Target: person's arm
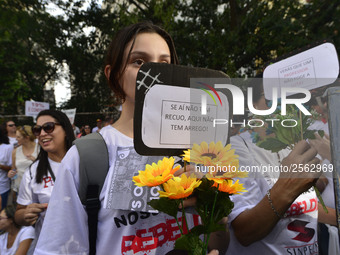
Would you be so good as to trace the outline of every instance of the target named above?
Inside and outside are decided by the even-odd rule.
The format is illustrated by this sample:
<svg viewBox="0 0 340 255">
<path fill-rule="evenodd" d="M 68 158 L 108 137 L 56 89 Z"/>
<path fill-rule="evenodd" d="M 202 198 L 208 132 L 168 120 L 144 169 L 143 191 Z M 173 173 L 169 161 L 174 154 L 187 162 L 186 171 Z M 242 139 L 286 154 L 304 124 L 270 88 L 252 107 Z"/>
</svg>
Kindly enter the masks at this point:
<svg viewBox="0 0 340 255">
<path fill-rule="evenodd" d="M 318 205 L 319 210 L 318 211 L 318 222 L 326 224 L 331 224 L 329 225 L 337 226 L 336 213 L 335 209 L 328 207 L 327 208 L 328 212 L 327 214 L 320 203 Z"/>
<path fill-rule="evenodd" d="M 11 171 L 11 166 L 7 166 L 7 165 L 0 164 L 0 169 L 6 171 L 7 173 L 10 169 Z"/>
<path fill-rule="evenodd" d="M 46 210 L 48 205 L 47 203 L 41 204 L 37 203 L 33 203 L 26 206 L 26 205 L 17 204 L 17 206 L 15 214 L 15 219 L 18 224 L 24 226 L 30 226 L 35 224 L 39 217 L 40 213 Z"/>
<path fill-rule="evenodd" d="M 4 164 L 0 164 L 0 169 L 7 172 L 11 169 L 12 163 L 12 155 L 13 147 L 11 146 L 9 146 L 9 148 L 5 153 L 6 163 Z"/>
<path fill-rule="evenodd" d="M 15 176 L 16 172 L 15 170 L 16 168 L 15 161 L 16 163 L 16 152 L 17 148 L 15 148 L 12 152 L 12 165 L 11 170 L 9 170 L 7 175 L 9 179 L 10 178 L 13 178 Z"/>
<path fill-rule="evenodd" d="M 33 240 L 34 239 L 26 239 L 26 240 L 21 241 L 18 248 L 15 254 L 16 255 L 26 255 L 28 251 Z"/>
<path fill-rule="evenodd" d="M 17 209 L 15 215 L 15 219 L 18 224 L 24 226 L 29 226 L 34 224 L 38 218 L 40 213 L 47 209 L 47 204 L 40 204 L 33 200 L 33 194 L 31 186 L 31 182 L 34 181 L 31 176 L 31 169 L 27 169 L 24 174 L 21 181 L 17 201 Z M 32 166 L 33 168 L 37 166 Z"/>
<path fill-rule="evenodd" d="M 279 180 L 274 185 L 270 191 L 272 207 L 267 196 L 267 194 L 256 206 L 241 213 L 233 220 L 231 224 L 234 230 L 235 236 L 242 245 L 247 246 L 257 241 L 262 239 L 270 233 L 280 219 L 273 210 L 272 205 L 278 214 L 283 215 L 298 196 L 305 191 L 312 187 L 315 181 L 321 173 L 309 173 L 311 172 L 299 173 L 281 172 Z M 282 165 L 289 167 L 293 164 L 316 164 L 320 161 L 315 156 L 317 151 L 310 147 L 306 141 L 300 141 L 295 147 L 295 149 L 283 160 Z"/>
<path fill-rule="evenodd" d="M 16 164 L 15 166 L 16 158 L 16 154 L 17 148 L 15 148 L 14 150 L 13 148 L 12 155 L 12 169 L 16 169 Z"/>
</svg>

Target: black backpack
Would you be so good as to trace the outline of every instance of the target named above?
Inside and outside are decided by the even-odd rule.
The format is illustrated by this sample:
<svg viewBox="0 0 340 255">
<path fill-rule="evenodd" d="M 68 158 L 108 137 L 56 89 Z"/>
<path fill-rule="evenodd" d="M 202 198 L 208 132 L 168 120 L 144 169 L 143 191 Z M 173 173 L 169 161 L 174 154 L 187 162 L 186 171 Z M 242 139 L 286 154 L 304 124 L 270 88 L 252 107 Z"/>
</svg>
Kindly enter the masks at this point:
<svg viewBox="0 0 340 255">
<path fill-rule="evenodd" d="M 82 203 L 85 207 L 88 217 L 89 245 L 90 250 L 89 255 L 96 255 L 96 245 L 97 233 L 98 213 L 101 206 L 99 198 L 109 167 L 109 160 L 107 146 L 101 134 L 95 132 L 75 140 L 74 143 L 76 146 L 80 157 L 79 172 L 79 187 L 78 194 Z"/>
</svg>

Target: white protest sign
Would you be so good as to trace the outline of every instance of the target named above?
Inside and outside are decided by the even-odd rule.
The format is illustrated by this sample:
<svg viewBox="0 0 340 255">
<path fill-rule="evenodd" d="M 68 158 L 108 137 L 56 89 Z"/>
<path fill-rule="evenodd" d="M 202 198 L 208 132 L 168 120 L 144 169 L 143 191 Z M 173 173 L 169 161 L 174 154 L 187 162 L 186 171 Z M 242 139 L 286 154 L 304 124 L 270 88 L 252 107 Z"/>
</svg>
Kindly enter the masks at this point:
<svg viewBox="0 0 340 255">
<path fill-rule="evenodd" d="M 282 97 L 280 95 L 281 88 L 287 88 L 291 87 L 298 88 L 302 88 L 310 90 L 316 88 L 331 84 L 337 79 L 339 72 L 339 63 L 336 50 L 333 44 L 327 42 L 280 61 L 267 66 L 263 75 L 264 80 L 263 83 L 265 98 L 271 100 L 272 98 L 272 89 L 276 87 L 278 90 L 278 97 Z"/>
<path fill-rule="evenodd" d="M 36 117 L 40 111 L 44 110 L 49 109 L 49 103 L 44 102 L 26 101 L 25 104 L 25 115 L 28 116 Z"/>
<path fill-rule="evenodd" d="M 64 110 L 60 110 L 65 113 L 69 119 L 72 125 L 74 122 L 74 121 L 76 113 L 76 108 L 72 109 L 68 109 Z"/>
<path fill-rule="evenodd" d="M 173 148 L 180 149 L 192 147 L 193 143 L 199 144 L 203 141 L 209 142 L 214 141 L 222 141 L 222 143 L 226 143 L 228 136 L 228 129 L 223 125 L 216 125 L 214 128 L 214 119 L 229 119 L 229 105 L 227 97 L 223 93 L 219 92 L 218 93 L 223 103 L 223 107 L 217 107 L 211 98 L 207 96 L 207 113 L 202 116 L 201 109 L 201 100 L 202 90 L 193 88 L 182 87 L 156 84 L 146 94 L 143 108 L 142 123 L 142 139 L 146 146 L 154 148 Z"/>
</svg>

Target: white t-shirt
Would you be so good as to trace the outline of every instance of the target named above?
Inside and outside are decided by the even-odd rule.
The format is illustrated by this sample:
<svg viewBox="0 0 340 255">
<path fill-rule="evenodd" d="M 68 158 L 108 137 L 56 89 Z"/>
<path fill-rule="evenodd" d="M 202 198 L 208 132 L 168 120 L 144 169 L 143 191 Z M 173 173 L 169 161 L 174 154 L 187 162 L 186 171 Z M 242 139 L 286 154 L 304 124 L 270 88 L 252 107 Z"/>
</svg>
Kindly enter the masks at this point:
<svg viewBox="0 0 340 255">
<path fill-rule="evenodd" d="M 281 254 L 318 254 L 317 229 L 318 205 L 317 197 L 312 187 L 311 189 L 301 195 L 295 200 L 287 211 L 287 217 L 280 220 L 273 229 L 266 237 L 259 241 L 255 242 L 247 247 L 242 246 L 235 237 L 233 229 L 230 224 L 230 242 L 227 254 Z M 228 218 L 229 223 L 230 223 L 240 214 L 246 210 L 254 207 L 265 197 L 267 192 L 273 185 L 277 178 L 269 178 L 260 172 L 255 173 L 250 173 L 249 177 L 240 179 L 247 191 L 242 195 L 230 196 L 234 204 L 234 208 Z M 250 165 L 256 165 L 255 161 L 252 157 L 253 153 L 246 146 L 242 139 L 238 137 L 232 137 L 231 140 L 232 147 L 236 150 L 235 154 L 239 155 L 240 162 L 240 166 Z"/>
<path fill-rule="evenodd" d="M 11 247 L 7 249 L 8 233 L 9 232 L 3 233 L 5 234 L 0 235 L 0 254 L 3 255 L 14 255 L 16 252 L 21 242 L 28 239 L 34 239 L 35 236 L 34 229 L 33 227 L 21 227 L 12 246 L 13 247 Z"/>
<path fill-rule="evenodd" d="M 97 126 L 92 129 L 92 133 L 98 132 L 97 131 L 99 128 Z"/>
<path fill-rule="evenodd" d="M 130 147 L 133 146 L 133 139 L 129 138 L 110 126 L 108 126 L 100 130 L 107 144 L 109 155 L 109 170 L 102 190 L 100 195 L 101 207 L 98 218 L 97 248 L 97 254 L 130 255 L 128 254 L 151 255 L 155 254 L 162 255 L 173 249 L 175 240 L 181 235 L 174 218 L 161 213 L 157 214 L 125 210 L 109 209 L 104 208 L 104 203 L 105 197 L 109 196 L 111 180 L 113 173 L 117 174 L 115 169 L 116 153 L 121 157 L 125 157 L 127 155 L 119 154 L 118 147 L 127 153 L 131 152 Z M 77 193 L 79 186 L 79 157 L 77 149 L 74 145 L 64 157 L 60 170 L 48 208 L 40 237 L 35 252 L 36 255 L 45 254 L 70 254 L 74 255 L 89 254 L 87 215 Z M 187 219 L 190 226 L 199 224 L 198 216 L 189 214 Z M 136 171 L 130 167 L 132 162 L 128 161 L 125 163 L 127 172 Z M 136 161 L 142 156 L 136 154 Z"/>
<path fill-rule="evenodd" d="M 8 136 L 10 145 L 12 145 L 12 147 L 16 147 L 18 144 L 18 142 L 15 137 L 12 137 Z"/>
<path fill-rule="evenodd" d="M 0 164 L 2 165 L 11 166 L 12 164 L 12 154 L 13 146 L 9 144 L 0 144 Z M 0 169 L 0 194 L 2 194 L 6 192 L 10 189 L 10 180 L 7 176 L 7 171 Z"/>
<path fill-rule="evenodd" d="M 36 161 L 26 170 L 24 174 L 21 182 L 18 196 L 17 203 L 21 205 L 28 205 L 34 203 L 49 203 L 52 191 L 54 187 L 54 182 L 50 174 L 48 172 L 48 176 L 43 177 L 42 183 L 36 183 L 36 172 L 39 161 Z M 38 238 L 44 220 L 45 212 L 42 212 L 38 220 L 35 225 L 36 237 Z M 59 171 L 59 167 L 61 163 L 53 161 L 50 159 L 48 159 L 52 170 L 56 178 L 57 178 Z"/>
</svg>

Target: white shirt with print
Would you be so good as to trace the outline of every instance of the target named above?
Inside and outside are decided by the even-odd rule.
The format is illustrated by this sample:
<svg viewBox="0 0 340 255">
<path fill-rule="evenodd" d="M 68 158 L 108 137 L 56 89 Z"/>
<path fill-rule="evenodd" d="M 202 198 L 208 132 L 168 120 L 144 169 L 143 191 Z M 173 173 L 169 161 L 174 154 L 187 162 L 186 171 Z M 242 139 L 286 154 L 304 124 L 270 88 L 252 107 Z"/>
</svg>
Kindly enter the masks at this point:
<svg viewBox="0 0 340 255">
<path fill-rule="evenodd" d="M 268 235 L 262 239 L 246 247 L 242 246 L 235 237 L 233 229 L 230 224 L 230 242 L 227 254 L 276 254 L 280 255 L 311 254 L 318 254 L 317 230 L 318 202 L 314 189 L 312 188 L 301 195 L 295 200 L 287 211 L 287 216 L 279 221 Z M 234 209 L 228 218 L 229 224 L 240 214 L 246 210 L 254 207 L 265 197 L 267 192 L 273 185 L 277 179 L 276 176 L 272 178 L 268 178 L 269 173 L 259 173 L 250 173 L 248 178 L 240 179 L 247 191 L 240 195 L 234 195 L 230 197 L 234 203 Z M 240 162 L 240 166 L 248 166 L 257 165 L 252 157 L 254 154 L 251 147 L 247 147 L 243 140 L 236 136 L 231 138 L 231 142 L 232 146 L 235 150 L 235 154 L 239 155 Z M 279 162 L 270 162 L 276 166 Z"/>
<path fill-rule="evenodd" d="M 39 161 L 36 161 L 26 170 L 22 178 L 22 179 L 17 200 L 17 203 L 21 205 L 28 205 L 34 203 L 49 203 L 52 191 L 54 187 L 54 182 L 49 172 L 47 176 L 43 177 L 43 181 L 40 183 L 36 183 L 36 172 Z M 42 212 L 38 220 L 35 225 L 35 229 L 38 238 L 46 212 Z M 59 167 L 61 163 L 48 159 L 52 170 L 56 178 L 58 177 Z"/>
<path fill-rule="evenodd" d="M 98 218 L 97 250 L 97 254 L 128 255 L 132 254 L 145 255 L 164 255 L 174 247 L 174 241 L 180 236 L 180 232 L 177 226 L 174 218 L 161 213 L 157 214 L 146 212 L 127 210 L 114 209 L 109 206 L 104 207 L 104 201 L 110 192 L 111 178 L 116 171 L 115 166 L 117 148 L 126 148 L 125 152 L 128 154 L 133 145 L 133 139 L 129 138 L 110 126 L 108 126 L 100 130 L 107 144 L 109 155 L 109 170 L 102 190 L 100 195 L 101 207 Z M 71 255 L 89 254 L 88 234 L 87 215 L 81 202 L 78 195 L 79 181 L 79 157 L 77 149 L 74 145 L 64 157 L 46 215 L 45 220 L 35 253 L 36 255 L 49 254 L 65 254 Z M 190 226 L 199 224 L 198 216 L 194 215 L 188 215 L 187 219 Z M 126 162 L 126 171 L 136 171 L 136 169 L 129 168 L 130 164 L 136 162 Z"/>
</svg>

